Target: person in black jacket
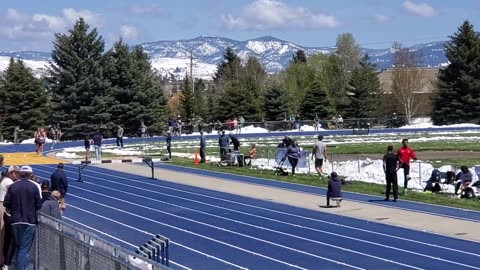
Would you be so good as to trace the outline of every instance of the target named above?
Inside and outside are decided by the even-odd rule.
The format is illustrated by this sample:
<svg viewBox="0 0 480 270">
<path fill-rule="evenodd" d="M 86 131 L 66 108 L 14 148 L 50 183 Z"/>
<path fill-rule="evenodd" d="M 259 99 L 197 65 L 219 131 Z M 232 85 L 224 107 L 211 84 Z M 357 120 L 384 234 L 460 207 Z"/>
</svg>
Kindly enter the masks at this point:
<svg viewBox="0 0 480 270">
<path fill-rule="evenodd" d="M 171 133 L 172 132 L 168 131 L 166 133 L 166 146 L 169 157 L 170 160 L 172 158 L 171 153 L 171 142 L 172 138 Z"/>
<path fill-rule="evenodd" d="M 341 192 L 342 181 L 336 172 L 332 172 L 328 183 L 327 196 L 327 206 L 330 206 L 330 200 L 335 201 L 337 207 L 340 207 L 340 203 L 342 200 L 342 190 Z"/>
<path fill-rule="evenodd" d="M 233 151 L 237 151 L 237 152 L 239 151 L 240 143 L 237 137 L 232 134 L 229 134 L 230 142 L 231 140 L 230 144 L 233 144 L 234 149 L 233 150 Z"/>
<path fill-rule="evenodd" d="M 50 187 L 50 191 L 58 190 L 60 192 L 61 196 L 59 200 L 62 204 L 63 203 L 67 193 L 68 189 L 68 183 L 67 178 L 64 172 L 64 164 L 60 162 L 57 166 L 57 170 L 52 174 L 50 178 L 51 180 Z"/>
<path fill-rule="evenodd" d="M 28 262 L 28 255 L 33 243 L 35 235 L 35 228 L 37 221 L 37 211 L 41 209 L 42 203 L 40 187 L 28 178 L 34 173 L 30 166 L 23 166 L 20 170 L 20 179 L 16 181 L 9 187 L 3 203 L 7 212 L 10 212 L 11 216 L 11 221 L 16 247 L 16 265 L 17 269 L 26 269 Z"/>
<path fill-rule="evenodd" d="M 400 167 L 400 161 L 397 155 L 393 151 L 393 146 L 387 146 L 387 154 L 383 158 L 383 168 L 385 173 L 386 179 L 386 196 L 385 201 L 389 201 L 390 193 L 392 186 L 393 188 L 393 192 L 394 202 L 396 202 L 398 198 L 398 185 L 397 172 Z"/>
</svg>

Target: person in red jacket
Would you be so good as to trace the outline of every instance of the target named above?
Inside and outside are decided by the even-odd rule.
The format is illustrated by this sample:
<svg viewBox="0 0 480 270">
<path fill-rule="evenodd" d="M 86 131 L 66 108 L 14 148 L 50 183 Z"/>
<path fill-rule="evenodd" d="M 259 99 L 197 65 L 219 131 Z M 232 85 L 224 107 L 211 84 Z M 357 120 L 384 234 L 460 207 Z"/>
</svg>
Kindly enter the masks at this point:
<svg viewBox="0 0 480 270">
<path fill-rule="evenodd" d="M 403 168 L 404 172 L 404 193 L 406 193 L 408 182 L 411 179 L 409 175 L 410 169 L 410 159 L 417 160 L 417 158 L 414 151 L 409 147 L 408 146 L 408 139 L 403 139 L 402 142 L 402 147 L 398 149 L 397 154 L 398 157 L 400 161 L 400 168 Z"/>
</svg>

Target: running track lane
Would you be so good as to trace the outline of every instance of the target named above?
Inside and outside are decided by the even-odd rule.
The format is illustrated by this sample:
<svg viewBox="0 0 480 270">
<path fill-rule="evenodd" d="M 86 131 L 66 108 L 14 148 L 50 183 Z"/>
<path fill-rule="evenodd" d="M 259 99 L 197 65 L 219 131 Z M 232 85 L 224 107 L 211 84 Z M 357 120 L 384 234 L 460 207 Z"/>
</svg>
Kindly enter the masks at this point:
<svg viewBox="0 0 480 270">
<path fill-rule="evenodd" d="M 162 181 L 153 181 L 142 177 L 90 166 L 85 169 L 85 183 L 71 182 L 67 200 L 66 221 L 94 230 L 103 237 L 130 249 L 141 244 L 157 233 L 166 235 L 174 241 L 171 250 L 175 269 L 480 269 L 479 250 L 480 244 L 376 223 L 288 206 L 280 204 Z M 48 178 L 55 166 L 34 165 L 35 172 L 43 179 Z M 65 166 L 69 179 L 76 179 L 77 167 Z"/>
<path fill-rule="evenodd" d="M 417 202 L 400 200 L 395 203 L 383 201 L 384 197 L 343 191 L 342 193 L 344 198 L 348 200 L 394 208 L 425 213 L 459 219 L 477 222 L 480 222 L 480 211 L 456 208 Z M 274 180 L 240 175 L 206 170 L 173 165 L 162 163 L 155 166 L 158 168 L 165 169 L 173 171 L 194 174 L 211 177 L 220 178 L 226 180 L 278 188 L 310 194 L 326 194 L 326 188 L 285 182 Z"/>
</svg>

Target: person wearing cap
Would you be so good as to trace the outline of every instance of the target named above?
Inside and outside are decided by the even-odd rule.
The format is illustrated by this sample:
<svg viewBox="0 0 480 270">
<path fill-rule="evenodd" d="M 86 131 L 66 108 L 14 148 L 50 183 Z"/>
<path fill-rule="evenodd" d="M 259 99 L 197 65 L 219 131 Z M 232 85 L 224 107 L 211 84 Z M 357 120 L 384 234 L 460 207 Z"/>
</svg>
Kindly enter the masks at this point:
<svg viewBox="0 0 480 270">
<path fill-rule="evenodd" d="M 60 201 L 64 200 L 68 190 L 68 183 L 66 175 L 64 171 L 64 164 L 60 162 L 57 166 L 57 170 L 53 173 L 52 174 L 50 178 L 51 181 L 50 186 L 50 191 L 52 191 L 56 190 L 60 192 L 61 196 Z"/>
<path fill-rule="evenodd" d="M 4 199 L 8 189 L 19 177 L 19 173 L 20 169 L 18 166 L 13 166 L 13 165 L 8 168 L 5 177 L 2 178 L 0 185 L 0 204 L 1 202 L 0 209 L 0 265 L 4 265 L 4 245 L 6 236 L 5 231 L 6 231 L 6 226 L 3 218 L 5 211 L 3 204 Z M 10 233 L 7 237 L 9 238 L 13 237 Z"/>
<path fill-rule="evenodd" d="M 342 181 L 336 172 L 332 172 L 328 183 L 327 193 L 326 200 L 327 206 L 330 206 L 330 200 L 335 201 L 337 207 L 340 207 L 340 203 L 342 200 L 342 190 L 341 192 Z"/>
<path fill-rule="evenodd" d="M 37 221 L 37 211 L 41 209 L 42 205 L 41 192 L 37 184 L 29 179 L 33 172 L 32 168 L 29 166 L 23 166 L 20 170 L 20 179 L 14 182 L 8 189 L 3 204 L 7 211 L 11 212 L 11 221 L 16 247 L 16 265 L 17 269 L 25 269 L 29 260 L 28 255 L 32 246 L 35 235 L 35 228 Z"/>
<path fill-rule="evenodd" d="M 327 157 L 327 147 L 323 140 L 324 137 L 322 135 L 318 135 L 318 140 L 315 144 L 313 148 L 311 159 L 313 160 L 315 157 L 315 168 L 319 176 L 321 177 L 326 174 L 323 171 L 323 165 L 324 161 Z"/>
<path fill-rule="evenodd" d="M 49 216 L 57 219 L 61 219 L 62 216 L 60 206 L 59 208 L 60 202 L 59 204 L 60 197 L 61 195 L 59 191 L 55 190 L 53 191 L 52 191 L 49 197 L 44 201 L 40 210 L 38 211 Z"/>
</svg>

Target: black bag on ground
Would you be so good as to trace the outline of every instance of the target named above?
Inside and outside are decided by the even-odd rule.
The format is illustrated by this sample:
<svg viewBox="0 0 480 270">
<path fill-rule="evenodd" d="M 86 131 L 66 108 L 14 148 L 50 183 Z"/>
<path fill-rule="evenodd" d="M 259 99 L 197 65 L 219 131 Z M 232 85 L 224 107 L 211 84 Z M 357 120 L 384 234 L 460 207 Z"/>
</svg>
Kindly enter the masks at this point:
<svg viewBox="0 0 480 270">
<path fill-rule="evenodd" d="M 456 177 L 454 172 L 452 171 L 447 171 L 446 173 L 445 184 L 454 184 L 455 180 L 455 176 Z"/>
<path fill-rule="evenodd" d="M 441 191 L 441 187 L 439 183 L 434 183 L 430 181 L 428 181 L 427 184 L 424 189 L 424 193 L 426 191 L 437 192 Z"/>
<path fill-rule="evenodd" d="M 467 199 L 471 199 L 475 198 L 475 193 L 473 189 L 474 188 L 468 187 L 466 187 L 463 192 L 461 196 L 461 198 Z"/>
</svg>

